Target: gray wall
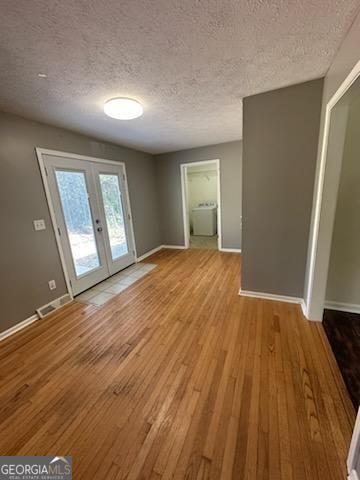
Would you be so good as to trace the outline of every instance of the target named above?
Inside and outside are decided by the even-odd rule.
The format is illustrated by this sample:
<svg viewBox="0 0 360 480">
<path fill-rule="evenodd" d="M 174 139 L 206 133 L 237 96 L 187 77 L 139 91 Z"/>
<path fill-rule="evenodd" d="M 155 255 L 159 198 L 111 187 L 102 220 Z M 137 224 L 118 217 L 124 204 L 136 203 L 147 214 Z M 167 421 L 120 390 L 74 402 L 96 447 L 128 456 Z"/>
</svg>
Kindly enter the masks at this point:
<svg viewBox="0 0 360 480">
<path fill-rule="evenodd" d="M 332 302 L 360 305 L 360 214 L 360 197 L 359 193 L 360 177 L 360 138 L 359 134 L 360 116 L 360 99 L 358 98 L 350 107 L 345 140 L 335 218 L 330 258 L 327 286 L 326 301 Z"/>
<path fill-rule="evenodd" d="M 161 223 L 163 243 L 171 245 L 184 245 L 184 239 L 182 205 L 180 164 L 184 163 L 220 159 L 220 175 L 222 218 L 222 233 L 223 239 L 222 244 L 223 248 L 241 248 L 241 199 L 242 141 L 237 141 L 158 155 L 157 158 L 158 182 L 161 217 Z"/>
<path fill-rule="evenodd" d="M 34 148 L 39 147 L 109 159 L 123 161 L 126 165 L 138 256 L 161 244 L 156 186 L 155 160 L 151 155 L 115 145 L 98 141 L 72 132 L 31 121 L 5 113 L 0 113 L 0 208 L 2 224 L 0 239 L 0 289 L 1 295 L 0 332 L 33 315 L 36 308 L 45 304 L 65 293 L 66 289 L 37 160 Z M 40 218 L 45 219 L 48 228 L 44 231 L 34 232 L 32 221 Z M 48 286 L 49 279 L 55 279 L 58 288 L 51 293 Z"/>
<path fill-rule="evenodd" d="M 253 291 L 298 297 L 303 297 L 308 242 L 320 117 L 323 79 L 308 82 L 250 97 L 244 98 L 243 185 L 243 225 L 242 248 L 242 289 Z"/>
</svg>

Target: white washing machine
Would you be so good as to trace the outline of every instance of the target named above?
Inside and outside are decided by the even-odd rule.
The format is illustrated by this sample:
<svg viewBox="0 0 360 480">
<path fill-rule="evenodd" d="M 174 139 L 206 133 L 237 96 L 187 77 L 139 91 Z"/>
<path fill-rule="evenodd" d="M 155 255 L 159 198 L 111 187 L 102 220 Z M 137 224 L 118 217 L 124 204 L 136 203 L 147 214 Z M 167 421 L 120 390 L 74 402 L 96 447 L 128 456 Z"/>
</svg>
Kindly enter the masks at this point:
<svg viewBox="0 0 360 480">
<path fill-rule="evenodd" d="M 217 231 L 217 205 L 213 202 L 199 204 L 199 206 L 192 209 L 193 235 L 196 236 L 212 236 L 216 235 Z"/>
</svg>

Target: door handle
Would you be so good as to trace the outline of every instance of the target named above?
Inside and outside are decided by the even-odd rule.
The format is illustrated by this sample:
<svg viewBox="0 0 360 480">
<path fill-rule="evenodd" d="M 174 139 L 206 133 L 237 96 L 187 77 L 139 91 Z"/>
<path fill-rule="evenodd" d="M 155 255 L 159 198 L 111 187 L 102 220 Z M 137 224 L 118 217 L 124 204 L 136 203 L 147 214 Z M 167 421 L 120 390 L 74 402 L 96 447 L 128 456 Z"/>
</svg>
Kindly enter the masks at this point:
<svg viewBox="0 0 360 480">
<path fill-rule="evenodd" d="M 97 230 L 98 232 L 102 232 L 103 228 L 102 230 L 102 227 L 98 227 Z"/>
</svg>

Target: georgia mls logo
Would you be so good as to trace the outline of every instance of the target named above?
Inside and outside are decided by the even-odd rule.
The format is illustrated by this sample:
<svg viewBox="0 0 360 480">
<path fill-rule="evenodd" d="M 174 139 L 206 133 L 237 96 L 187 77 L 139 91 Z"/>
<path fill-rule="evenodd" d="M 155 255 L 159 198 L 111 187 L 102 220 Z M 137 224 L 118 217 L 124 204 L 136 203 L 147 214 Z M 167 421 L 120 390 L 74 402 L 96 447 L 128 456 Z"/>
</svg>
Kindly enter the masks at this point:
<svg viewBox="0 0 360 480">
<path fill-rule="evenodd" d="M 4 456 L 0 458 L 0 480 L 72 480 L 72 457 L 68 456 L 65 457 L 61 456 Z"/>
<path fill-rule="evenodd" d="M 57 456 L 53 458 L 53 460 L 49 463 L 51 464 L 55 463 L 59 461 L 63 462 L 65 464 L 69 465 L 69 464 L 68 460 L 64 457 L 59 457 Z"/>
<path fill-rule="evenodd" d="M 56 456 L 51 461 L 49 465 L 49 471 L 53 471 L 57 474 L 61 474 L 61 471 L 63 471 L 67 473 L 67 474 L 71 473 L 71 466 L 70 462 L 65 458 L 67 457 L 60 457 Z M 56 464 L 58 465 L 53 465 Z"/>
</svg>

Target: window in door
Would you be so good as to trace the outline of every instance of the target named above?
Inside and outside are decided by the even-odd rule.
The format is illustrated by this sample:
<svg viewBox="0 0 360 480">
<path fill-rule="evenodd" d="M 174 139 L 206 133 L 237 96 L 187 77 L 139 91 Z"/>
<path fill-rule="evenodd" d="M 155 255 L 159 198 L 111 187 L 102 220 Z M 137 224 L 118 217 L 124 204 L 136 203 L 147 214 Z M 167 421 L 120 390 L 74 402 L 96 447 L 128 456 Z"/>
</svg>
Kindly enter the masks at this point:
<svg viewBox="0 0 360 480">
<path fill-rule="evenodd" d="M 85 178 L 85 173 L 80 171 L 74 171 L 56 170 L 56 177 L 63 213 L 68 235 L 72 256 L 77 277 L 84 275 L 100 266 L 99 257 L 95 237 L 94 229 Z"/>
<path fill-rule="evenodd" d="M 112 260 L 115 260 L 128 253 L 129 251 L 125 227 L 124 214 L 118 175 L 114 174 L 104 174 L 100 173 L 99 177 L 103 202 L 110 245 L 111 250 Z"/>
</svg>

